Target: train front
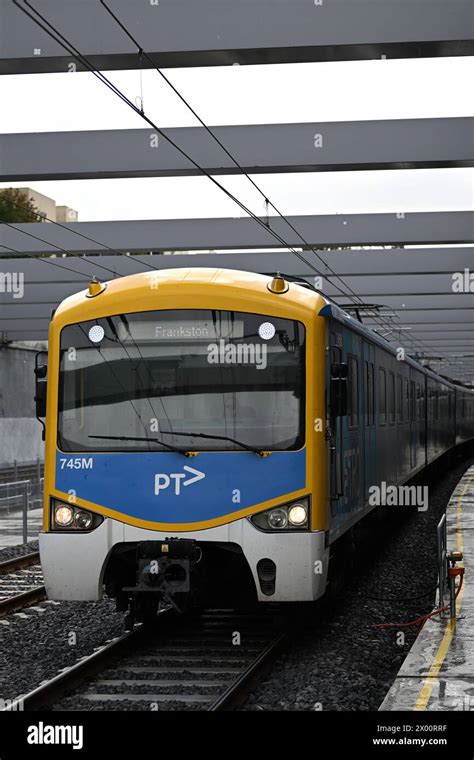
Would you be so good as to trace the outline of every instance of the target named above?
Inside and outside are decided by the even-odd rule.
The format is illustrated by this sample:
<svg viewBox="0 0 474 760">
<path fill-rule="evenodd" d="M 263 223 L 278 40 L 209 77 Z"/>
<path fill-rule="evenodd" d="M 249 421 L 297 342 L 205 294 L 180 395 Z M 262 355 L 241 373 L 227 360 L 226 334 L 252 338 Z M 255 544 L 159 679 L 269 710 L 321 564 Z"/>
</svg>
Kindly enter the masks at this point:
<svg viewBox="0 0 474 760">
<path fill-rule="evenodd" d="M 320 296 L 299 286 L 263 276 L 226 270 L 188 269 L 136 275 L 101 285 L 93 283 L 90 289 L 68 299 L 56 311 L 50 329 L 46 429 L 44 529 L 40 536 L 41 557 L 48 595 L 54 599 L 96 600 L 105 592 L 116 598 L 118 609 L 129 610 L 132 619 L 141 620 L 153 615 L 161 601 L 182 610 L 201 604 L 245 604 L 255 601 L 310 601 L 324 591 L 327 557 L 325 545 L 325 436 L 315 432 L 315 419 L 324 419 L 324 320 L 318 316 Z"/>
</svg>

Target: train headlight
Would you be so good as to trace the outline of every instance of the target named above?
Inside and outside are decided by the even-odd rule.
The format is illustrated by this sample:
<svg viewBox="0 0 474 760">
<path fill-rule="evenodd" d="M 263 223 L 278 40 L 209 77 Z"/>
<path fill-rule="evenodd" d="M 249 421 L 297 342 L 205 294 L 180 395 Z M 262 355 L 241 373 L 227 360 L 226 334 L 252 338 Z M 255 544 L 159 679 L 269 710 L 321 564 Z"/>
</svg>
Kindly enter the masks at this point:
<svg viewBox="0 0 474 760">
<path fill-rule="evenodd" d="M 309 526 L 309 496 L 296 502 L 293 502 L 286 505 L 279 506 L 254 515 L 248 518 L 251 523 L 261 530 L 270 532 L 283 531 L 308 530 Z"/>
<path fill-rule="evenodd" d="M 307 523 L 307 519 L 308 515 L 307 511 L 307 507 L 303 504 L 298 503 L 291 506 L 288 510 L 288 520 L 290 524 L 299 527 Z"/>
<path fill-rule="evenodd" d="M 56 506 L 54 513 L 54 519 L 56 524 L 61 527 L 68 527 L 73 523 L 74 519 L 74 511 L 71 507 L 65 506 Z"/>
<path fill-rule="evenodd" d="M 74 505 L 68 504 L 54 498 L 51 498 L 51 530 L 79 531 L 89 531 L 97 527 L 104 519 L 102 515 L 99 515 Z"/>
<path fill-rule="evenodd" d="M 76 513 L 74 520 L 76 527 L 85 530 L 89 529 L 91 527 L 93 520 L 92 514 L 84 510 L 81 510 Z"/>
<path fill-rule="evenodd" d="M 268 523 L 271 528 L 278 529 L 282 529 L 286 527 L 288 523 L 288 515 L 285 509 L 278 508 L 269 512 L 267 517 Z"/>
</svg>

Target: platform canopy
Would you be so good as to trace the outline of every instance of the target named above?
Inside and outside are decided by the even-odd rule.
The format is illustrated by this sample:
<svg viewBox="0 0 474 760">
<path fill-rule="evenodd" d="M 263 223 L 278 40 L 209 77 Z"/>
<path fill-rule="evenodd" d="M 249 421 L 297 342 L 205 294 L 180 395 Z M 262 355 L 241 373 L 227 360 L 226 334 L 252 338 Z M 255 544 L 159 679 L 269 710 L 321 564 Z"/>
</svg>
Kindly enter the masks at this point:
<svg viewBox="0 0 474 760">
<path fill-rule="evenodd" d="M 18 276 L 23 275 L 23 297 L 15 298 L 14 292 L 0 292 L 0 332 L 6 340 L 46 340 L 51 311 L 66 297 L 85 288 L 93 275 L 100 280 L 156 269 L 197 266 L 216 267 L 272 273 L 278 270 L 317 285 L 327 295 L 359 316 L 367 324 L 375 328 L 390 341 L 429 362 L 430 366 L 447 375 L 474 383 L 474 299 L 465 274 L 474 260 L 474 248 L 468 245 L 424 248 L 383 248 L 308 251 L 301 252 L 302 259 L 286 251 L 221 252 L 217 253 L 125 255 L 90 255 L 81 258 L 75 257 L 3 259 L 0 264 L 5 277 L 11 276 L 11 283 L 19 283 Z M 41 231 L 52 231 L 53 225 L 41 225 Z"/>
<path fill-rule="evenodd" d="M 0 225 L 0 333 L 4 341 L 45 339 L 51 310 L 66 296 L 84 287 L 93 275 L 102 280 L 152 268 L 192 266 L 219 266 L 268 273 L 278 270 L 315 281 L 325 294 L 355 313 L 382 334 L 452 377 L 474 381 L 474 307 L 469 274 L 473 270 L 474 212 L 466 211 L 408 213 L 402 208 L 392 213 L 291 216 L 286 220 L 271 216 L 257 223 L 249 218 L 132 220 L 51 224 Z M 35 9 L 97 67 L 106 71 L 150 66 L 175 67 L 474 55 L 474 17 L 471 0 L 203 0 L 105 0 L 136 39 L 136 46 L 97 0 L 68 3 L 56 0 L 0 0 L 0 74 L 81 71 L 81 65 L 17 6 Z M 239 168 L 201 127 L 168 129 L 164 132 L 210 174 L 261 173 L 469 167 L 474 166 L 474 121 L 471 117 L 374 121 L 250 125 L 210 127 L 239 163 Z M 159 134 L 159 139 L 148 129 L 14 134 L 0 135 L 0 182 L 194 175 L 199 171 Z"/>
<path fill-rule="evenodd" d="M 209 127 L 238 163 L 238 167 L 203 127 L 164 129 L 165 134 L 207 171 L 213 174 L 265 173 L 463 167 L 474 167 L 474 118 L 408 119 L 371 121 L 323 122 Z M 150 129 L 130 129 L 71 132 L 0 134 L 0 182 L 132 177 L 201 175 L 200 171 L 171 144 Z"/>
<path fill-rule="evenodd" d="M 67 223 L 61 226 L 50 224 L 16 224 L 14 228 L 0 224 L 0 256 L 9 254 L 7 247 L 31 254 L 55 253 L 69 251 L 84 253 L 102 253 L 111 251 L 145 252 L 249 249 L 283 247 L 283 243 L 304 248 L 330 246 L 437 244 L 462 244 L 474 242 L 474 211 L 438 212 L 418 212 L 406 213 L 401 210 L 395 213 L 319 215 L 288 216 L 286 220 L 276 216 L 260 219 L 261 225 L 250 217 L 141 220 Z"/>
<path fill-rule="evenodd" d="M 173 67 L 363 59 L 472 55 L 474 51 L 474 19 L 471 0 L 376 0 L 225 0 L 144 0 L 138 3 L 127 0 L 110 0 L 109 5 L 157 65 Z M 98 67 L 104 70 L 134 68 L 148 65 L 147 61 L 139 58 L 138 51 L 97 0 L 83 0 L 66 3 L 62 0 L 30 0 L 32 5 Z M 0 35 L 0 73 L 66 72 L 73 59 L 54 41 L 9 0 L 0 0 L 0 15 L 5 33 Z"/>
</svg>

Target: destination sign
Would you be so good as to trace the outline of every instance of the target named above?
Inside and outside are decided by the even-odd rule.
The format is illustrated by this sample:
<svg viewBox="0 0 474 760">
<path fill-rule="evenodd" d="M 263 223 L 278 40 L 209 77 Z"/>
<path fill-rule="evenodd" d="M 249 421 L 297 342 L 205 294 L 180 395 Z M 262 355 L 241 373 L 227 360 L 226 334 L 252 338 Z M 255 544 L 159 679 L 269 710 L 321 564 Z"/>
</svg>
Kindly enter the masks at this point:
<svg viewBox="0 0 474 760">
<path fill-rule="evenodd" d="M 200 320 L 160 321 L 152 321 L 130 321 L 128 327 L 122 323 L 118 325 L 118 333 L 120 341 L 151 341 L 156 342 L 165 341 L 174 342 L 215 341 L 221 339 L 242 339 L 244 335 L 244 320 L 220 320 L 216 322 Z"/>
</svg>

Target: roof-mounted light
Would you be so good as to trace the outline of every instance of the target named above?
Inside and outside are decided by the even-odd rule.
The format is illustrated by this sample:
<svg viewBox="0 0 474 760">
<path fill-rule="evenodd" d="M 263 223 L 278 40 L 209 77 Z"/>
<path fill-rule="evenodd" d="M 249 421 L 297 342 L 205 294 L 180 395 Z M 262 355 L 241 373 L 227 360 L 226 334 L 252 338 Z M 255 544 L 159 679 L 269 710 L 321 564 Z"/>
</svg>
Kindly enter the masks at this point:
<svg viewBox="0 0 474 760">
<path fill-rule="evenodd" d="M 287 282 L 281 274 L 282 273 L 278 272 L 272 279 L 271 283 L 268 284 L 267 287 L 270 292 L 277 294 L 282 294 L 288 292 L 289 286 Z"/>
<path fill-rule="evenodd" d="M 91 298 L 95 297 L 102 293 L 106 288 L 106 284 L 99 282 L 94 276 L 89 284 L 88 288 L 88 292 L 85 297 Z"/>
</svg>

